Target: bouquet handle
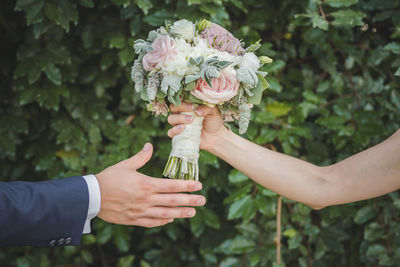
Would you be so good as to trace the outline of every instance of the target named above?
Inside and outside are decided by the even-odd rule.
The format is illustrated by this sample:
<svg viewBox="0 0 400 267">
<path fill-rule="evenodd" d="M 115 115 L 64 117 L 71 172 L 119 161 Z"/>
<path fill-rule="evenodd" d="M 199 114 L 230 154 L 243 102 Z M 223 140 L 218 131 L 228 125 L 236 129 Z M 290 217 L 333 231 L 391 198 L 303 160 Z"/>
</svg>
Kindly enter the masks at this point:
<svg viewBox="0 0 400 267">
<path fill-rule="evenodd" d="M 198 164 L 200 140 L 202 127 L 202 124 L 204 117 L 198 115 L 192 111 L 190 112 L 183 112 L 180 114 L 193 115 L 193 122 L 185 125 L 184 131 L 177 135 L 172 139 L 172 149 L 167 163 L 164 170 L 163 175 L 170 178 L 188 180 L 199 180 L 199 173 Z"/>
</svg>

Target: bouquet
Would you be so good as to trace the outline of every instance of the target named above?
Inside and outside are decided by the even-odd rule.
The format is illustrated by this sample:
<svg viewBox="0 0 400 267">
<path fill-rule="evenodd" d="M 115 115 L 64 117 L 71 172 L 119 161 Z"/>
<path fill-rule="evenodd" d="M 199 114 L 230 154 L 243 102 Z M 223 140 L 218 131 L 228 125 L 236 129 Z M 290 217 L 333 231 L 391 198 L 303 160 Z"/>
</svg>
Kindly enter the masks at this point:
<svg viewBox="0 0 400 267">
<path fill-rule="evenodd" d="M 150 32 L 146 40 L 135 40 L 134 49 L 138 57 L 133 63 L 131 75 L 134 82 L 136 92 L 141 94 L 141 99 L 148 102 L 147 109 L 158 115 L 168 113 L 168 102 L 179 106 L 182 101 L 218 107 L 225 122 L 238 120 L 240 134 L 246 132 L 249 123 L 252 104 L 260 104 L 263 90 L 270 87 L 264 77 L 267 73 L 259 70 L 262 65 L 273 61 L 268 56 L 256 56 L 255 51 L 261 46 L 259 41 L 245 48 L 243 43 L 233 36 L 229 31 L 217 24 L 205 20 L 195 23 L 183 19 Z M 190 112 L 194 119 L 192 123 L 186 126 L 184 131 L 172 139 L 172 149 L 164 171 L 164 176 L 177 179 L 198 180 L 199 176 L 198 163 L 200 139 L 203 117 L 197 116 L 194 112 Z"/>
</svg>

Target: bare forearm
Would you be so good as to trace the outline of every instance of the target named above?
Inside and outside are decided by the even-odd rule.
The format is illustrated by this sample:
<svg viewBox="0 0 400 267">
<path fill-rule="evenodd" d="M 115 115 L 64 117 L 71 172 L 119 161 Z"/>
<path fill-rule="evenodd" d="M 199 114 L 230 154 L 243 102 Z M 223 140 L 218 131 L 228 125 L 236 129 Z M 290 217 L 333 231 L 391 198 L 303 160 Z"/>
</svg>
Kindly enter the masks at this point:
<svg viewBox="0 0 400 267">
<path fill-rule="evenodd" d="M 283 195 L 291 199 L 302 202 L 314 208 L 319 208 L 324 206 L 322 195 L 323 197 L 326 180 L 322 179 L 322 168 L 292 157 L 266 149 L 251 142 L 227 130 L 218 135 L 218 142 L 210 152 L 221 158 L 251 178 L 256 182 L 271 190 Z"/>
<path fill-rule="evenodd" d="M 218 140 L 211 152 L 223 159 L 234 167 L 241 171 L 258 183 L 269 189 L 289 198 L 306 204 L 314 208 L 321 208 L 326 206 L 346 203 L 376 197 L 397 190 L 400 186 L 400 142 L 400 131 L 382 143 L 333 165 L 325 167 L 319 167 L 298 159 L 263 148 L 225 129 L 222 134 L 218 134 Z"/>
</svg>

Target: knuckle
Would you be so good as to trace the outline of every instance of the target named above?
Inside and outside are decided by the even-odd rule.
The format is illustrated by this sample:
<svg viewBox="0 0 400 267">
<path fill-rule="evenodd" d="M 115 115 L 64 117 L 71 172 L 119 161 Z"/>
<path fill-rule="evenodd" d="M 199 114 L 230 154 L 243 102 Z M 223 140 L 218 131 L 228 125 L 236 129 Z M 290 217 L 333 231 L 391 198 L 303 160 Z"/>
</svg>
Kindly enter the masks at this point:
<svg viewBox="0 0 400 267">
<path fill-rule="evenodd" d="M 183 129 L 183 125 L 182 124 L 177 126 L 176 125 L 173 129 L 172 127 L 172 130 L 175 134 L 180 133 Z"/>
<path fill-rule="evenodd" d="M 178 205 L 178 201 L 176 197 L 171 197 L 173 198 L 169 199 L 168 204 L 170 206 L 177 206 Z"/>
<path fill-rule="evenodd" d="M 179 181 L 172 181 L 172 179 L 169 183 L 168 188 L 169 186 L 170 191 L 175 192 L 177 192 L 178 187 L 176 183 L 177 182 Z"/>
<path fill-rule="evenodd" d="M 146 196 L 146 192 L 147 193 L 153 190 L 153 186 L 144 179 L 139 182 L 139 187 L 141 192 L 138 193 L 139 196 L 142 197 Z"/>
<path fill-rule="evenodd" d="M 169 218 L 169 212 L 167 211 L 163 211 L 160 213 L 160 217 L 163 218 Z"/>
</svg>

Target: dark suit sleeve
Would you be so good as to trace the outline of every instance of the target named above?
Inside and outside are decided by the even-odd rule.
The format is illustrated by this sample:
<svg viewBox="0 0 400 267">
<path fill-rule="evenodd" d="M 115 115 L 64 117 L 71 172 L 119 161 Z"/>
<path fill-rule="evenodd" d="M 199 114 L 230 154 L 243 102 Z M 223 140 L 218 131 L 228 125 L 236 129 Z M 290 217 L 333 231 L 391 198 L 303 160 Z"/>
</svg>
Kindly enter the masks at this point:
<svg viewBox="0 0 400 267">
<path fill-rule="evenodd" d="M 41 182 L 10 182 L 8 183 L 0 182 L 0 246 L 26 245 L 33 246 L 48 246 L 79 245 L 88 211 L 89 194 L 87 185 L 83 177 L 80 176 Z"/>
</svg>

